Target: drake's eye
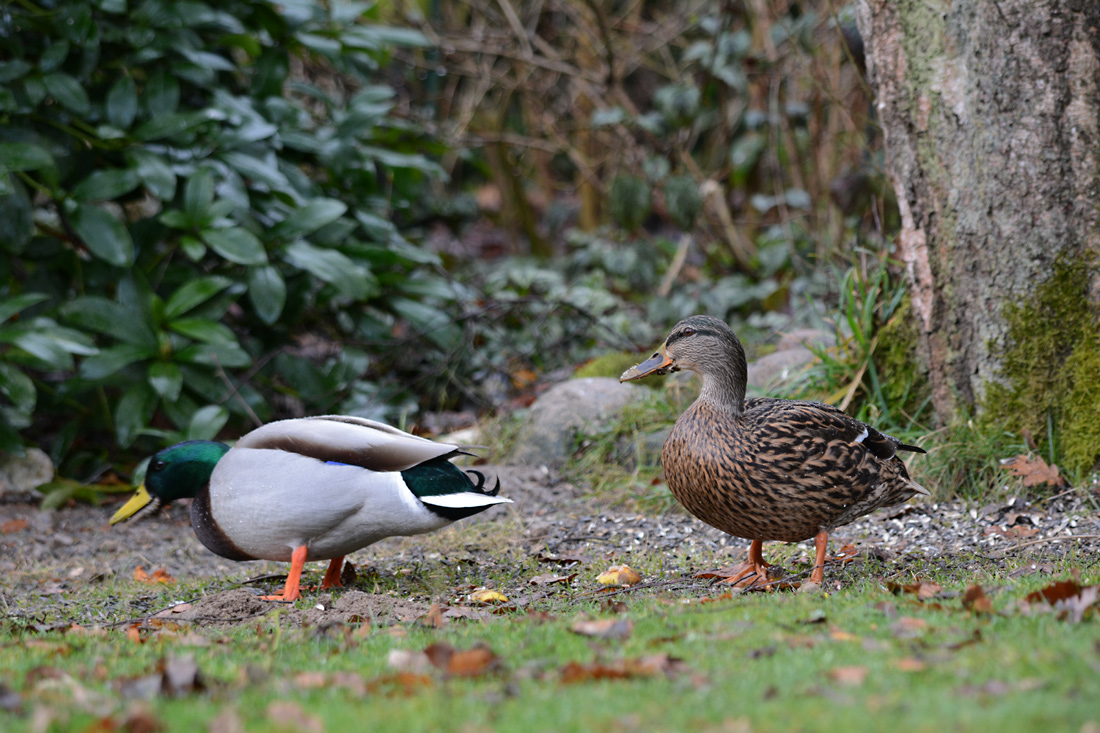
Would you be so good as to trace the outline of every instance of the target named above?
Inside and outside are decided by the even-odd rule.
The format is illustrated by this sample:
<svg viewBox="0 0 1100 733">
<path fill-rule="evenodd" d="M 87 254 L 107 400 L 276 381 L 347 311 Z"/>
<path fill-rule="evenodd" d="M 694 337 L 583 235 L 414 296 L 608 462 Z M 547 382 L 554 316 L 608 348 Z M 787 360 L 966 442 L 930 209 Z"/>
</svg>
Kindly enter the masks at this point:
<svg viewBox="0 0 1100 733">
<path fill-rule="evenodd" d="M 166 462 L 162 460 L 156 460 L 150 464 L 149 471 L 154 472 L 158 472 L 162 470 L 166 467 Z"/>
</svg>

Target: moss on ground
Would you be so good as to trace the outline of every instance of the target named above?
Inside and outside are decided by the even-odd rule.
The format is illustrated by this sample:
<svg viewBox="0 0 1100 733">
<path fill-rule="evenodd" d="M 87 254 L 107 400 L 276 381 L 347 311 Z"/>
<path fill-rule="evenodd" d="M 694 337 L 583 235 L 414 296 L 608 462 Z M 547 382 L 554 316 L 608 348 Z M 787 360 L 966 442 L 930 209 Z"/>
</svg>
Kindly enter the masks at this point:
<svg viewBox="0 0 1100 733">
<path fill-rule="evenodd" d="M 1082 261 L 1059 260 L 1054 266 L 1050 277 L 1038 287 L 1031 298 L 1021 303 L 1005 305 L 1004 314 L 1008 329 L 1004 344 L 993 344 L 992 351 L 1001 361 L 1001 382 L 989 384 L 982 402 L 983 420 L 1017 432 L 1027 432 L 1034 438 L 1043 454 L 1051 454 L 1072 474 L 1080 474 L 1095 466 L 1100 458 L 1100 338 L 1100 308 L 1089 299 L 1090 282 L 1095 272 L 1095 261 L 1090 258 Z"/>
</svg>

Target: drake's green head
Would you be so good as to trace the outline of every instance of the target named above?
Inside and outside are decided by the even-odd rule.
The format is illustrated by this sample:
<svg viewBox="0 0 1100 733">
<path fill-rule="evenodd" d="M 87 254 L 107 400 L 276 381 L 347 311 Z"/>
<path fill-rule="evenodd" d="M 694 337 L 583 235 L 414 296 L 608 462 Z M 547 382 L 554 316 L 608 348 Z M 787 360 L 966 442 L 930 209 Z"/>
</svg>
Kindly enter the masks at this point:
<svg viewBox="0 0 1100 733">
<path fill-rule="evenodd" d="M 178 499 L 195 497 L 210 478 L 216 464 L 229 449 L 224 443 L 209 441 L 187 441 L 162 450 L 150 459 L 146 472 L 145 480 L 136 493 L 109 521 L 112 525 L 129 518 L 149 506 L 154 509 Z"/>
</svg>

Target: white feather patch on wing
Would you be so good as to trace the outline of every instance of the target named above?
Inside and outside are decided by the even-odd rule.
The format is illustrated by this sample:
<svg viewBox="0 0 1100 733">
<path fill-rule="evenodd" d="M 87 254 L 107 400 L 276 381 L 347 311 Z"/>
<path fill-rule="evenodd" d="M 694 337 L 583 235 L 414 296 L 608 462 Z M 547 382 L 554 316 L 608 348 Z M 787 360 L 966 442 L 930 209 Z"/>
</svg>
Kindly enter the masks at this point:
<svg viewBox="0 0 1100 733">
<path fill-rule="evenodd" d="M 419 497 L 420 501 L 428 505 L 446 508 L 467 508 L 485 506 L 506 503 L 512 503 L 512 500 L 498 496 L 491 496 L 474 492 L 462 492 L 450 494 Z"/>
<path fill-rule="evenodd" d="M 862 443 L 869 435 L 869 431 L 867 427 L 864 427 L 863 431 L 854 440 L 855 443 Z"/>
</svg>

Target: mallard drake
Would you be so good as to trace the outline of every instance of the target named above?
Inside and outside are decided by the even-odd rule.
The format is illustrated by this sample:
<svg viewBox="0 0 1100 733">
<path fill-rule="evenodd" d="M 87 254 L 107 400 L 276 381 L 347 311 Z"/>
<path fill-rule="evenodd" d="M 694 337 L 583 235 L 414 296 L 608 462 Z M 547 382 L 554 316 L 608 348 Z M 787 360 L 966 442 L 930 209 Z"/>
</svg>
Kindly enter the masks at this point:
<svg viewBox="0 0 1100 733">
<path fill-rule="evenodd" d="M 283 592 L 265 599 L 288 601 L 300 598 L 300 577 L 305 561 L 330 560 L 321 588 L 339 586 L 344 556 L 385 538 L 426 533 L 510 500 L 497 495 L 500 484 L 487 491 L 483 474 L 472 470 L 465 473 L 448 460 L 464 452 L 460 446 L 430 441 L 375 421 L 347 416 L 322 416 L 271 422 L 243 436 L 232 448 L 221 442 L 187 441 L 164 449 L 151 457 L 142 487 L 110 520 L 113 525 L 145 510 L 152 511 L 177 499 L 193 497 L 190 521 L 199 540 L 212 552 L 229 559 L 289 561 L 291 565 Z"/>
<path fill-rule="evenodd" d="M 794 542 L 814 538 L 816 555 L 810 581 L 822 583 L 828 532 L 880 507 L 893 505 L 929 491 L 910 479 L 897 451 L 924 452 L 853 418 L 837 408 L 816 402 L 766 398 L 746 399 L 747 369 L 744 347 L 728 325 L 717 318 L 699 315 L 686 318 L 676 325 L 654 355 L 623 373 L 620 382 L 688 369 L 703 378 L 700 396 L 677 420 L 662 449 L 662 465 L 671 493 L 692 515 L 729 534 L 752 541 L 748 560 L 738 568 L 729 582 L 747 584 L 767 581 L 766 564 L 762 556 L 763 540 Z"/>
</svg>

